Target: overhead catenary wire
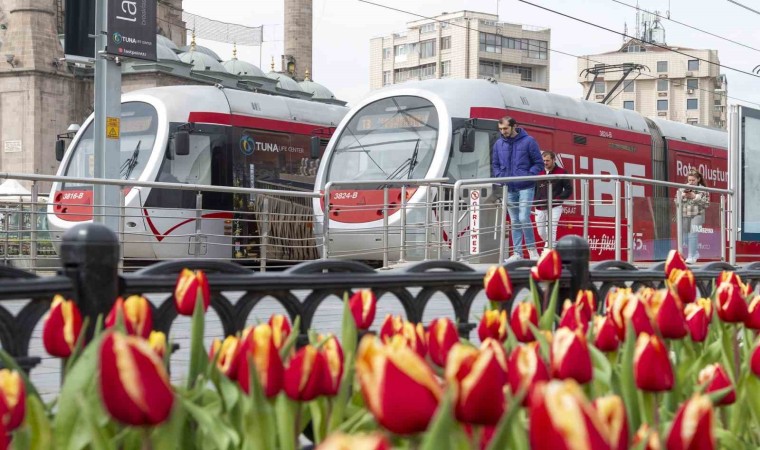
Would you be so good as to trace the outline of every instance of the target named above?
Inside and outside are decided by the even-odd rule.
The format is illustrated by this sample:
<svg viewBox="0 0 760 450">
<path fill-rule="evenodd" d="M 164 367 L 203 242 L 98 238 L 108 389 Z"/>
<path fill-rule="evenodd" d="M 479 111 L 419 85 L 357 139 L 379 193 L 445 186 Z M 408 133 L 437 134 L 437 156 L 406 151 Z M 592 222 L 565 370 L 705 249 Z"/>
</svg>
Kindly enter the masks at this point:
<svg viewBox="0 0 760 450">
<path fill-rule="evenodd" d="M 359 2 L 398 12 L 441 23 L 446 22 L 449 26 L 453 26 L 465 29 L 471 29 L 470 27 L 447 21 L 405 10 L 377 3 L 367 0 L 356 0 Z M 755 105 L 760 107 L 760 103 L 736 97 L 706 89 L 698 87 L 694 89 L 713 94 L 717 96 L 750 104 Z M 548 51 L 584 60 L 598 64 L 605 64 L 604 62 L 593 59 L 587 56 L 582 56 L 552 48 L 547 48 Z M 640 72 L 638 75 L 652 79 L 660 79 L 657 76 Z M 534 47 L 537 45 L 528 43 L 528 45 Z M 675 86 L 683 86 L 681 85 L 674 85 Z"/>
</svg>

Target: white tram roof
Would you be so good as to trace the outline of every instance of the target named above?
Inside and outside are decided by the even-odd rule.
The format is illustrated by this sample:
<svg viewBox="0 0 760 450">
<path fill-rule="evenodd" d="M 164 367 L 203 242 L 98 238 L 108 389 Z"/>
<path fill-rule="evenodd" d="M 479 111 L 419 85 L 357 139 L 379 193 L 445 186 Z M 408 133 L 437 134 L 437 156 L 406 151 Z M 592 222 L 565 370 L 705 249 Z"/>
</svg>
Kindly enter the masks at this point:
<svg viewBox="0 0 760 450">
<path fill-rule="evenodd" d="M 608 127 L 630 130 L 649 134 L 649 129 L 644 118 L 635 111 L 616 109 L 601 104 L 537 90 L 481 79 L 435 79 L 437 80 L 414 81 L 386 88 L 385 92 L 395 89 L 411 90 L 407 95 L 414 95 L 413 90 L 420 90 L 419 94 L 423 95 L 425 90 L 444 100 L 452 117 L 470 117 L 470 107 L 490 107 L 524 111 L 541 115 L 597 124 Z"/>
<path fill-rule="evenodd" d="M 704 143 L 713 147 L 724 148 L 728 148 L 728 133 L 723 130 L 675 122 L 657 118 L 649 119 L 656 124 L 665 138 L 675 140 L 679 140 Z"/>
<path fill-rule="evenodd" d="M 330 126 L 336 126 L 347 112 L 348 108 L 343 106 L 233 89 L 222 89 L 212 86 L 191 85 L 150 88 L 131 92 L 124 95 L 121 101 L 144 101 L 148 96 L 163 104 L 170 121 L 178 122 L 187 121 L 190 112 L 206 112 L 232 114 Z"/>
</svg>

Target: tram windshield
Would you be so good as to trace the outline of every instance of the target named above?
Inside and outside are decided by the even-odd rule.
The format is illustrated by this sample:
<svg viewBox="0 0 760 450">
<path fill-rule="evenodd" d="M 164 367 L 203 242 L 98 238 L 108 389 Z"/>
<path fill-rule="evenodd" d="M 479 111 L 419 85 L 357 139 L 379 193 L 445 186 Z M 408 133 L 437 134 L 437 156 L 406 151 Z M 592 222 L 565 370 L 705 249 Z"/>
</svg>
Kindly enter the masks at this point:
<svg viewBox="0 0 760 450">
<path fill-rule="evenodd" d="M 431 102 L 422 98 L 410 96 L 398 96 L 379 100 L 364 107 L 354 115 L 342 132 L 331 155 L 327 171 L 327 181 L 368 181 L 424 178 L 431 164 L 438 137 L 439 121 L 437 111 Z"/>
<path fill-rule="evenodd" d="M 146 103 L 140 102 L 128 102 L 121 104 L 119 171 L 119 178 L 125 180 L 136 180 L 140 176 L 146 165 L 155 142 L 158 124 L 158 116 L 154 107 Z M 64 176 L 83 178 L 95 178 L 94 131 L 94 121 L 89 124 L 74 149 L 65 171 Z M 68 182 L 61 189 L 90 189 L 92 185 Z"/>
</svg>

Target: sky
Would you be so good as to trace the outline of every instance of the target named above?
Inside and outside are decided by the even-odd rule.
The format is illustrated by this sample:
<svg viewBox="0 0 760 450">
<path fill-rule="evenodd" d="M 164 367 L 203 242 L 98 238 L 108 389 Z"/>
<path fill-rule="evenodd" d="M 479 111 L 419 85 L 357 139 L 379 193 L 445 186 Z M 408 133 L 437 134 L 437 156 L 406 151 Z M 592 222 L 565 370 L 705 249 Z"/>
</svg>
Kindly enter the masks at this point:
<svg viewBox="0 0 760 450">
<path fill-rule="evenodd" d="M 575 55 L 590 55 L 616 50 L 623 42 L 622 36 L 539 8 L 517 0 L 371 0 L 379 6 L 357 0 L 313 0 L 313 79 L 329 88 L 340 99 L 354 104 L 369 93 L 369 39 L 405 30 L 407 22 L 419 19 L 415 14 L 433 16 L 446 12 L 466 10 L 498 14 L 500 21 L 552 28 L 550 48 Z M 668 45 L 682 47 L 717 50 L 722 65 L 721 72 L 727 75 L 729 103 L 760 108 L 760 75 L 752 76 L 754 68 L 760 65 L 760 15 L 726 0 L 639 0 L 639 7 L 665 15 L 669 9 L 671 19 L 740 43 L 744 46 L 721 39 L 667 20 L 663 21 Z M 284 5 L 282 0 L 184 0 L 185 11 L 212 19 L 249 26 L 264 26 L 264 44 L 260 47 L 238 47 L 238 58 L 261 66 L 268 73 L 273 56 L 278 71 L 283 48 Z M 636 10 L 611 0 L 528 0 L 532 3 L 623 33 L 626 23 L 630 34 L 634 31 Z M 582 90 L 577 81 L 577 58 L 550 51 L 550 92 L 581 98 Z M 212 48 L 225 60 L 232 56 L 232 45 L 199 39 L 198 44 Z M 755 0 L 735 0 L 758 11 Z M 618 0 L 633 6 L 637 0 Z M 742 70 L 750 74 L 738 72 L 729 68 Z"/>
</svg>

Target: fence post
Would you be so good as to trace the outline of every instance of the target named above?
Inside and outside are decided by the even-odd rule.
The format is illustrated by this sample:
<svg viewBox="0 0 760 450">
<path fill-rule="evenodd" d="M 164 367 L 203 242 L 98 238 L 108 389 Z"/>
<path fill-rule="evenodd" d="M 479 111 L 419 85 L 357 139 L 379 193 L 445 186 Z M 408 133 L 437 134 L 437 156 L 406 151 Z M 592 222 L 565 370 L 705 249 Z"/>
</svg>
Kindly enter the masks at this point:
<svg viewBox="0 0 760 450">
<path fill-rule="evenodd" d="M 114 231 L 102 224 L 96 223 L 85 223 L 74 226 L 63 235 L 60 255 L 64 274 L 72 280 L 75 300 L 83 315 L 91 320 L 87 332 L 87 337 L 91 339 L 98 315 L 108 313 L 119 293 L 119 278 L 118 274 L 119 254 L 119 241 Z"/>
<path fill-rule="evenodd" d="M 566 297 L 574 301 L 579 289 L 588 289 L 590 284 L 590 272 L 589 261 L 590 255 L 588 242 L 580 236 L 574 235 L 567 235 L 558 240 L 556 247 L 564 267 L 568 268 L 571 274 L 569 285 L 560 285 L 559 302 L 557 303 L 558 315 L 562 310 L 562 305 Z"/>
</svg>

